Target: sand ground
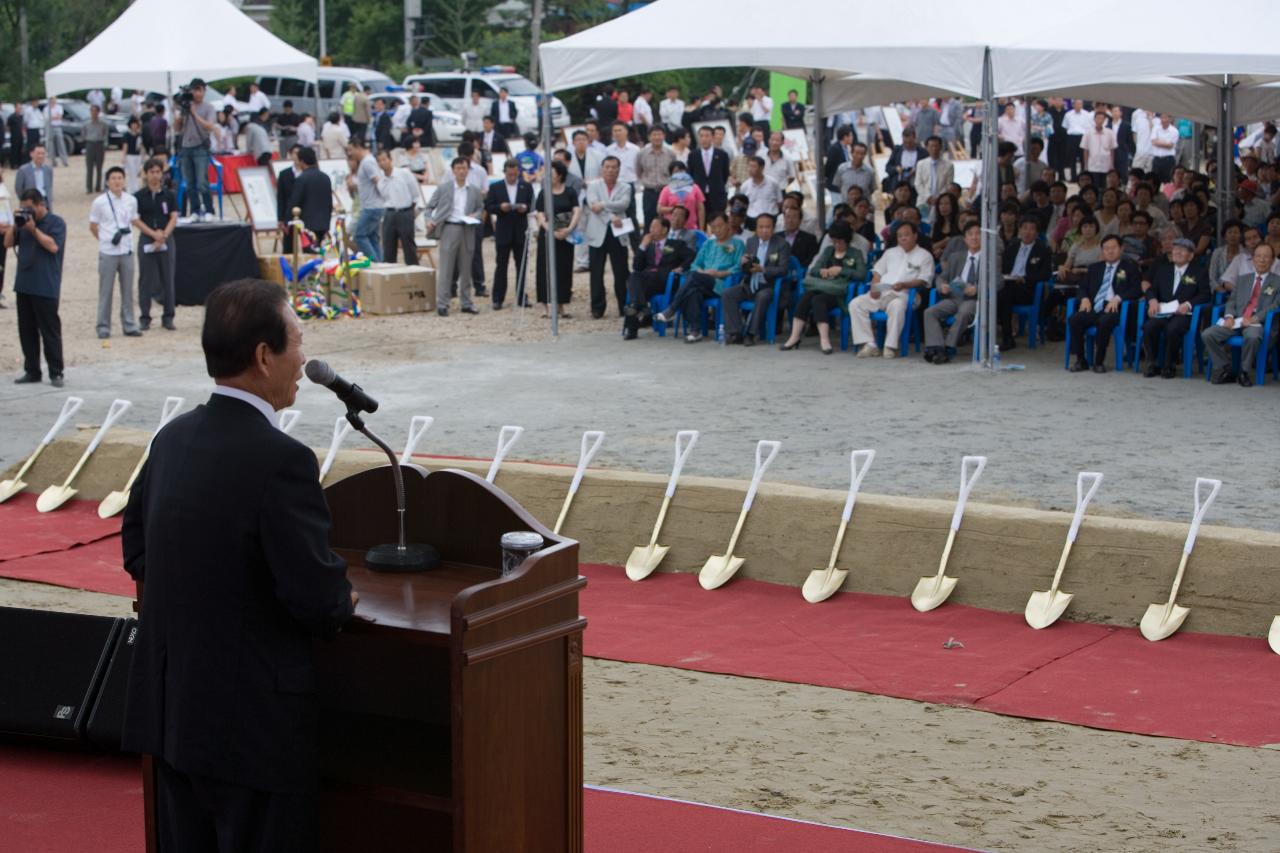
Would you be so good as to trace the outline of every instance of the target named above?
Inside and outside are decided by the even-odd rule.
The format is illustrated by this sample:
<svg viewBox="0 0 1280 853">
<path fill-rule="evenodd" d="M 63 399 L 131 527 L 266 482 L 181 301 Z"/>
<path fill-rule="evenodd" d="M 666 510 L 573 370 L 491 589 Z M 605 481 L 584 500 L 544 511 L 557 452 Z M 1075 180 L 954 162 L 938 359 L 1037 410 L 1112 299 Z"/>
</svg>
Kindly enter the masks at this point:
<svg viewBox="0 0 1280 853">
<path fill-rule="evenodd" d="M 1015 356 L 1028 370 L 992 377 L 958 366 L 934 369 L 917 358 L 890 363 L 819 356 L 813 344 L 787 356 L 763 346 L 750 351 L 646 338 L 624 346 L 615 319 L 589 320 L 585 276 L 577 276 L 572 319 L 555 342 L 531 312 L 486 312 L 476 318 L 421 315 L 308 325 L 305 346 L 383 398 L 374 425 L 399 442 L 411 414 L 432 414 L 438 421 L 420 448 L 424 453 L 491 455 L 499 425 L 516 422 L 529 428 L 512 457 L 573 462 L 582 429 L 601 428 L 610 433 L 595 464 L 663 473 L 669 469 L 671 433 L 682 427 L 704 430 L 687 472 L 745 478 L 756 438 L 780 438 L 785 447 L 769 478 L 830 487 L 847 485 L 847 451 L 857 444 L 880 450 L 867 491 L 920 496 L 953 496 L 959 454 L 981 452 L 992 458 L 979 489 L 983 500 L 1069 509 L 1077 469 L 1103 470 L 1108 478 L 1094 505 L 1096 512 L 1184 520 L 1191 514 L 1191 483 L 1197 474 L 1227 481 L 1210 518 L 1216 523 L 1280 531 L 1275 505 L 1280 469 L 1264 461 L 1276 434 L 1276 389 L 1212 388 L 1205 382 L 1062 373 L 1060 345 Z M 591 660 L 586 667 L 586 779 L 593 783 L 989 849 L 1048 851 L 1280 850 L 1280 753 L 1103 732 L 834 690 Z M 27 454 L 71 391 L 87 398 L 78 422 L 95 422 L 115 395 L 135 401 L 130 426 L 153 424 L 165 395 L 179 392 L 195 403 L 207 392 L 198 343 L 200 308 L 179 309 L 177 332 L 154 331 L 138 341 L 115 336 L 105 348 L 94 338 L 97 251 L 87 231 L 81 159 L 56 176 L 60 212 L 70 229 L 62 313 L 69 358 L 67 390 L 0 385 L 0 468 Z M 126 599 L 0 580 L 0 604 L 126 615 Z M 324 390 L 307 387 L 298 398 L 304 415 L 295 435 L 313 445 L 325 445 L 340 406 Z M 0 368 L 19 368 L 15 311 L 0 311 Z"/>
</svg>

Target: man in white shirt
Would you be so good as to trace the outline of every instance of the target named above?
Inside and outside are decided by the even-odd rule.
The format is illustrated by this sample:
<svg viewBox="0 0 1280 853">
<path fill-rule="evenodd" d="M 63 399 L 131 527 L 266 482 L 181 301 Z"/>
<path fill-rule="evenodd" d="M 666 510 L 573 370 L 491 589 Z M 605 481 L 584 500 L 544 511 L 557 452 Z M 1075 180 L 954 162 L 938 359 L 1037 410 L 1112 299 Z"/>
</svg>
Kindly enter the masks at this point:
<svg viewBox="0 0 1280 853">
<path fill-rule="evenodd" d="M 406 130 L 409 118 L 413 108 L 408 99 L 405 99 L 398 104 L 392 115 L 392 127 L 393 133 L 403 146 L 407 147 L 409 140 L 405 135 Z"/>
<path fill-rule="evenodd" d="M 141 91 L 135 90 L 130 97 L 130 116 L 140 118 L 143 110 L 144 102 L 144 97 Z"/>
<path fill-rule="evenodd" d="M 1151 134 L 1153 127 L 1153 115 L 1145 109 L 1135 109 L 1130 121 L 1133 130 L 1135 142 L 1135 151 L 1133 160 L 1130 165 L 1131 169 L 1140 169 L 1145 172 L 1149 172 L 1152 162 Z"/>
<path fill-rule="evenodd" d="M 784 190 L 796 176 L 794 163 L 787 158 L 783 150 L 784 137 L 781 131 L 773 131 L 769 137 L 767 151 L 763 156 L 765 160 L 765 175 Z"/>
<path fill-rule="evenodd" d="M 639 132 L 639 138 L 643 139 L 648 137 L 648 130 L 654 126 L 654 116 L 651 104 L 652 91 L 646 88 L 641 90 L 633 106 L 633 114 L 632 123 Z"/>
<path fill-rule="evenodd" d="M 908 299 L 916 299 L 915 288 L 924 287 L 932 275 L 934 260 L 931 253 L 918 246 L 918 229 L 912 222 L 902 222 L 896 229 L 897 245 L 885 251 L 874 266 L 870 292 L 853 299 L 849 304 L 854 345 L 861 347 L 856 356 L 862 358 L 882 356 L 882 351 L 876 345 L 870 314 L 876 311 L 886 311 L 887 317 L 883 358 L 893 358 L 898 356 L 898 345 L 904 325 Z"/>
<path fill-rule="evenodd" d="M 259 89 L 257 83 L 251 82 L 248 87 L 249 91 L 249 96 L 247 102 L 249 114 L 257 115 L 262 109 L 270 110 L 271 104 L 269 97 Z"/>
<path fill-rule="evenodd" d="M 665 99 L 659 104 L 659 120 L 668 134 L 668 143 L 670 140 L 670 134 L 681 127 L 685 110 L 685 103 L 679 98 L 679 87 L 672 86 L 668 88 Z"/>
<path fill-rule="evenodd" d="M 1176 162 L 1177 148 L 1180 135 L 1169 114 L 1161 113 L 1159 124 L 1152 128 L 1151 135 L 1152 157 L 1152 180 L 1157 191 L 1171 179 Z"/>
<path fill-rule="evenodd" d="M 97 334 L 99 339 L 110 338 L 112 325 L 111 315 L 115 281 L 119 279 L 121 294 L 121 321 L 124 334 L 130 337 L 141 336 L 134 299 L 134 273 L 132 223 L 138 218 L 136 198 L 124 192 L 126 176 L 122 167 L 112 166 L 106 173 L 107 191 L 96 198 L 91 206 L 89 217 L 90 231 L 99 243 L 98 267 L 99 279 Z"/>
<path fill-rule="evenodd" d="M 745 227 L 748 231 L 755 232 L 755 218 L 761 214 L 769 214 L 776 219 L 781 201 L 782 190 L 776 183 L 765 176 L 765 163 L 762 157 L 754 156 L 748 160 L 748 176 L 739 189 L 748 199 Z"/>
<path fill-rule="evenodd" d="M 1114 168 L 1115 152 L 1118 147 L 1115 130 L 1106 126 L 1106 114 L 1100 110 L 1094 113 L 1094 126 L 1082 137 L 1082 152 L 1084 169 L 1092 175 L 1094 187 L 1106 187 L 1106 174 Z"/>
<path fill-rule="evenodd" d="M 627 211 L 628 217 L 635 221 L 635 199 L 637 178 L 636 171 L 636 162 L 641 150 L 639 146 L 629 141 L 629 130 L 626 124 L 620 121 L 614 123 L 611 129 L 613 141 L 606 149 L 605 156 L 613 156 L 619 160 L 619 168 L 618 181 L 631 189 L 631 203 Z M 634 230 L 631 235 L 633 248 L 638 242 L 638 235 Z"/>
<path fill-rule="evenodd" d="M 86 96 L 86 101 L 92 106 L 97 106 L 101 112 L 105 107 L 105 97 L 101 89 L 92 89 Z"/>
<path fill-rule="evenodd" d="M 765 92 L 764 87 L 756 86 L 752 90 L 753 99 L 751 107 L 751 113 L 754 123 L 768 125 L 771 121 L 773 109 L 773 101 Z"/>
<path fill-rule="evenodd" d="M 304 114 L 303 121 L 298 125 L 297 144 L 302 147 L 314 149 L 316 138 L 314 119 L 310 114 Z"/>
<path fill-rule="evenodd" d="M 44 114 L 39 107 L 37 99 L 32 98 L 22 112 L 24 126 L 26 130 L 27 142 L 26 147 L 28 151 L 32 150 L 36 145 L 42 143 L 46 122 Z"/>
<path fill-rule="evenodd" d="M 48 134 L 48 148 L 52 167 L 57 168 L 60 159 L 62 166 L 69 166 L 67 143 L 62 129 L 64 120 L 64 108 L 57 100 L 56 96 L 50 96 L 44 110 Z"/>
<path fill-rule="evenodd" d="M 383 260 L 387 263 L 396 263 L 397 247 L 401 248 L 405 265 L 417 265 L 418 261 L 415 232 L 416 204 L 421 200 L 421 191 L 414 174 L 405 167 L 393 168 L 390 150 L 384 149 L 378 152 L 376 159 L 381 174 L 376 180 L 379 191 L 386 203 L 382 224 L 383 233 L 382 244 Z"/>
<path fill-rule="evenodd" d="M 1084 134 L 1090 131 L 1093 126 L 1093 117 L 1083 109 L 1083 100 L 1075 97 L 1071 110 L 1064 115 L 1063 121 L 1066 143 L 1064 172 L 1069 168 L 1071 172 L 1071 181 L 1077 181 L 1079 173 L 1078 161 L 1080 157 L 1083 138 Z"/>
<path fill-rule="evenodd" d="M 489 110 L 483 105 L 480 92 L 478 88 L 473 87 L 469 101 L 463 105 L 461 112 L 462 121 L 465 129 L 477 133 L 483 132 L 484 127 L 483 119 L 489 114 Z"/>
</svg>

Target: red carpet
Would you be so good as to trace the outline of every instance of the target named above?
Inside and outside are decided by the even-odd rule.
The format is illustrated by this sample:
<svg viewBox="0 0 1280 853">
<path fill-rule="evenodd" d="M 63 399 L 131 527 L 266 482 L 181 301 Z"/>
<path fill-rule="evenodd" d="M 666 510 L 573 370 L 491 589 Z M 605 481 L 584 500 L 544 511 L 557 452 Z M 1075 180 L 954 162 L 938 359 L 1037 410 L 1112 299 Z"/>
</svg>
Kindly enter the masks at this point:
<svg viewBox="0 0 1280 853">
<path fill-rule="evenodd" d="M 63 551 L 39 554 L 0 562 L 0 576 L 21 580 L 27 580 L 67 587 L 124 596 L 133 596 L 136 590 L 133 580 L 122 568 L 121 537 L 117 534 L 88 544 L 72 547 Z"/>
<path fill-rule="evenodd" d="M 70 500 L 55 512 L 39 513 L 36 509 L 37 494 L 20 493 L 0 505 L 0 528 L 4 533 L 0 543 L 0 560 L 8 560 L 43 553 L 60 551 L 74 546 L 93 542 L 120 532 L 121 522 L 119 516 L 105 520 L 97 518 L 97 501 Z"/>
<path fill-rule="evenodd" d="M 68 853 L 92 849 L 96 853 L 138 853 L 144 848 L 142 787 L 138 759 L 118 756 L 92 756 L 0 745 L 0 849 L 30 853 Z M 584 791 L 585 850 L 589 853 L 636 853 L 702 851 L 817 853 L 941 853 L 959 848 L 683 802 L 590 788 Z"/>
<path fill-rule="evenodd" d="M 1280 743 L 1280 661 L 1263 640 L 1182 632 L 1157 644 L 1147 641 L 1135 630 L 1064 621 L 1040 632 L 1028 628 L 1022 616 L 948 604 L 930 613 L 916 613 L 905 598 L 842 593 L 819 605 L 806 604 L 797 588 L 740 579 L 715 592 L 702 591 L 694 574 L 659 573 L 640 583 L 630 582 L 621 568 L 592 565 L 581 568 L 590 581 L 582 597 L 582 611 L 590 621 L 583 648 L 587 656 L 862 691 L 1120 731 L 1250 746 Z M 964 647 L 944 648 L 953 639 Z"/>
</svg>

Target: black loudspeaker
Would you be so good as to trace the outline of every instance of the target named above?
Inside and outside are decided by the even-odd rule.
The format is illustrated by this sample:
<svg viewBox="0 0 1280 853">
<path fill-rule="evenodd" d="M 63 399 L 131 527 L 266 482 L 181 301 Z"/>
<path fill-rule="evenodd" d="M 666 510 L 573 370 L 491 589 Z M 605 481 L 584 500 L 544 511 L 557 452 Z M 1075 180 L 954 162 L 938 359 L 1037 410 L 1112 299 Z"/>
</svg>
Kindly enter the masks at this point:
<svg viewBox="0 0 1280 853">
<path fill-rule="evenodd" d="M 113 647 L 102 683 L 88 720 L 86 737 L 94 745 L 105 750 L 120 751 L 123 731 L 125 707 L 129 673 L 138 631 L 138 622 L 133 619 L 124 619 Z"/>
<path fill-rule="evenodd" d="M 0 608 L 0 733 L 45 740 L 72 742 L 82 739 L 116 644 L 126 619 L 14 608 Z"/>
</svg>

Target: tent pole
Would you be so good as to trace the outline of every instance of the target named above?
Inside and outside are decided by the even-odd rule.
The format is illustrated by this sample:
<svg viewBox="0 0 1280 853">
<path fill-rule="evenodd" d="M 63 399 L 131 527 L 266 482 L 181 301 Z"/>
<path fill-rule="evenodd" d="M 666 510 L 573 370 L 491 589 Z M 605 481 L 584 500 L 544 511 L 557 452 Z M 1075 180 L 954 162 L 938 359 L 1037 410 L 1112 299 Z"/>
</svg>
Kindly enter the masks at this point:
<svg viewBox="0 0 1280 853">
<path fill-rule="evenodd" d="M 1233 142 L 1231 106 L 1232 96 L 1232 75 L 1226 75 L 1220 90 L 1217 148 L 1217 174 L 1216 178 L 1217 196 L 1217 234 L 1221 236 L 1225 222 L 1230 216 L 1231 188 L 1233 167 L 1232 146 Z"/>
<path fill-rule="evenodd" d="M 541 112 L 541 128 L 544 157 L 542 188 L 543 210 L 547 223 L 545 238 L 545 251 L 547 270 L 546 276 L 548 305 L 551 321 L 551 332 L 553 339 L 558 340 L 558 325 L 559 313 L 557 273 L 555 265 L 554 206 L 552 191 L 551 167 L 553 146 L 552 141 L 551 96 L 546 83 L 545 66 L 540 71 L 542 87 Z M 527 295 L 528 289 L 526 281 L 525 291 Z"/>
<path fill-rule="evenodd" d="M 813 137 L 814 142 L 815 186 L 815 203 L 820 240 L 826 226 L 825 211 L 826 203 L 826 183 L 824 174 L 825 138 L 825 113 L 822 100 L 824 79 L 819 69 L 813 69 L 809 79 L 813 93 L 815 113 Z"/>
<path fill-rule="evenodd" d="M 1030 156 L 1032 113 L 1032 100 L 1029 96 L 1024 98 L 1024 128 L 1023 151 L 1024 168 L 1022 185 L 1018 188 L 1023 192 L 1029 192 Z"/>
<path fill-rule="evenodd" d="M 981 253 L 983 280 L 980 294 L 978 335 L 975 340 L 974 360 L 978 362 L 981 349 L 981 365 L 992 370 L 995 366 L 993 355 L 996 342 L 996 321 L 995 314 L 1000 267 L 997 244 L 999 224 L 998 218 L 999 170 L 997 159 L 997 101 L 995 97 L 990 52 L 989 47 L 984 53 L 983 90 L 982 94 L 986 111 L 982 126 L 982 210 L 981 214 L 983 241 Z M 985 338 L 985 346 L 978 345 Z"/>
<path fill-rule="evenodd" d="M 1193 160 L 1192 165 L 1195 172 L 1199 173 L 1202 167 L 1203 127 L 1202 123 L 1198 122 L 1193 122 L 1193 129 L 1192 144 Z"/>
</svg>

